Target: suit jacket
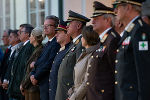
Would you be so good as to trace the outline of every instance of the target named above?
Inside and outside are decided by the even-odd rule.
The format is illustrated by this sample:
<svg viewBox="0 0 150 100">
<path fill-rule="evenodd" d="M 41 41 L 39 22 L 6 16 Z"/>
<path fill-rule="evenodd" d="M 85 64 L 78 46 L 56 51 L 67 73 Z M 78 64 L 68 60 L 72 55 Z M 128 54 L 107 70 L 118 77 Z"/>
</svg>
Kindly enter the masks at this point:
<svg viewBox="0 0 150 100">
<path fill-rule="evenodd" d="M 115 69 L 115 100 L 150 100 L 150 94 L 149 96 L 150 90 L 150 77 L 149 79 L 150 74 L 149 69 L 150 71 L 150 60 L 149 62 L 150 54 L 150 27 L 142 21 L 141 17 L 140 17 L 136 19 L 125 32 L 119 44 L 119 49 L 117 50 L 117 54 L 115 64 L 116 62 Z"/>
<path fill-rule="evenodd" d="M 110 29 L 105 35 L 101 41 L 99 49 L 96 50 L 92 55 L 90 60 L 88 64 L 88 69 L 87 74 L 86 74 L 88 78 L 87 79 L 87 83 L 86 81 L 87 86 L 87 90 L 86 97 L 87 100 L 114 100 L 114 79 L 115 81 L 114 74 L 114 69 L 115 65 L 114 61 L 115 61 L 117 45 L 120 39 L 119 33 L 118 35 L 114 30 L 115 29 Z"/>
<path fill-rule="evenodd" d="M 74 85 L 72 89 L 73 89 L 73 93 L 70 97 L 69 100 L 84 100 L 84 99 L 86 100 L 87 86 L 86 84 L 88 76 L 87 78 L 87 69 L 88 71 L 87 67 L 89 63 L 89 62 L 92 58 L 91 57 L 94 51 L 95 52 L 100 46 L 99 42 L 97 45 L 92 46 L 89 48 L 88 48 L 84 51 L 83 51 L 76 64 L 74 68 Z"/>
<path fill-rule="evenodd" d="M 67 94 L 69 89 L 74 85 L 73 78 L 73 73 L 74 67 L 78 58 L 80 55 L 82 51 L 81 36 L 76 42 L 71 45 L 64 58 L 60 65 L 60 67 L 58 73 L 58 78 L 57 89 L 56 93 L 55 100 L 66 100 L 68 96 Z"/>
<path fill-rule="evenodd" d="M 37 86 L 33 86 L 30 79 L 30 73 L 32 70 L 32 68 L 30 68 L 30 64 L 35 61 L 36 61 L 40 54 L 41 54 L 43 46 L 41 45 L 43 44 L 41 44 L 37 46 L 31 56 L 27 62 L 27 66 L 26 64 L 27 68 L 27 70 L 25 75 L 21 83 L 23 88 L 27 90 L 31 89 L 29 90 L 32 91 L 39 91 L 39 87 Z"/>
<path fill-rule="evenodd" d="M 40 96 L 41 100 L 48 100 L 49 98 L 49 76 L 53 61 L 58 51 L 59 51 L 60 45 L 57 43 L 56 38 L 53 38 L 51 42 L 50 40 L 45 46 L 43 49 L 42 53 L 41 54 L 37 60 L 35 64 L 35 69 L 31 72 L 32 73 L 30 74 L 35 76 L 35 79 L 37 79 L 39 83 L 40 91 Z"/>
<path fill-rule="evenodd" d="M 34 49 L 33 45 L 30 44 L 30 42 L 26 42 L 28 43 L 24 45 L 19 52 L 18 56 L 17 56 L 13 62 L 11 72 L 11 78 L 8 89 L 9 96 L 17 99 L 21 99 L 22 97 L 22 95 L 20 91 L 20 85 L 23 78 L 25 74 L 26 70 L 26 65 L 27 61 L 31 55 Z"/>
</svg>

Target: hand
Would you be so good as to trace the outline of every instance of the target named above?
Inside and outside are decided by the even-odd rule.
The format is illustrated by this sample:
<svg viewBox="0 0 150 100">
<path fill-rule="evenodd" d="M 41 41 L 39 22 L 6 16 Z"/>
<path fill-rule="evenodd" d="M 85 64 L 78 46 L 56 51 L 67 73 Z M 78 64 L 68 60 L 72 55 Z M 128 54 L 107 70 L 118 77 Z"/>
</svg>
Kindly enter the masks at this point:
<svg viewBox="0 0 150 100">
<path fill-rule="evenodd" d="M 30 68 L 33 69 L 34 67 L 35 62 L 33 62 L 30 64 Z"/>
<path fill-rule="evenodd" d="M 4 90 L 5 88 L 7 91 L 8 87 L 8 83 L 7 82 L 3 82 L 2 86 Z"/>
<path fill-rule="evenodd" d="M 30 79 L 33 85 L 37 85 L 38 81 L 38 80 L 35 79 L 33 74 L 31 77 L 30 75 Z"/>
<path fill-rule="evenodd" d="M 22 86 L 22 83 L 20 86 L 20 90 L 23 96 L 25 95 L 24 90 Z"/>
</svg>

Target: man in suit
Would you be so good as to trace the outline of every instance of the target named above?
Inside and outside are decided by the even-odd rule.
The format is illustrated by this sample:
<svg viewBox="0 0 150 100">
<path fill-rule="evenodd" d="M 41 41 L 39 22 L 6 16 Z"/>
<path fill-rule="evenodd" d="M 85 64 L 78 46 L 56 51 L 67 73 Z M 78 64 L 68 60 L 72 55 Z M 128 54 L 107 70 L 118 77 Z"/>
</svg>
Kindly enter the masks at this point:
<svg viewBox="0 0 150 100">
<path fill-rule="evenodd" d="M 59 19 L 55 16 L 51 15 L 52 16 L 47 16 L 44 22 L 44 32 L 46 36 L 47 36 L 49 40 L 48 41 L 44 47 L 42 52 L 40 56 L 37 60 L 34 65 L 37 68 L 35 69 L 31 72 L 31 74 L 30 78 L 33 85 L 35 85 L 39 84 L 40 90 L 40 99 L 43 100 L 49 100 L 49 76 L 53 61 L 56 55 L 59 50 L 60 46 L 57 42 L 56 40 L 55 33 L 56 33 L 55 30 L 57 27 L 59 23 Z"/>
<path fill-rule="evenodd" d="M 5 51 L 2 61 L 0 67 L 0 100 L 8 100 L 8 96 L 6 94 L 6 89 L 5 91 L 2 87 L 2 85 L 4 78 L 4 76 L 6 72 L 8 65 L 8 61 L 11 51 L 11 45 L 9 45 L 9 37 L 11 30 L 9 29 L 10 30 L 5 30 L 3 34 L 2 41 L 3 39 L 4 46 L 8 47 L 7 48 Z"/>
<path fill-rule="evenodd" d="M 73 43 L 70 47 L 68 51 L 67 51 L 65 56 L 62 62 L 61 62 L 58 74 L 58 82 L 57 89 L 56 93 L 55 100 L 66 100 L 68 96 L 67 94 L 69 89 L 73 86 L 74 82 L 73 81 L 73 73 L 74 67 L 78 58 L 80 55 L 82 51 L 81 36 L 81 34 L 82 28 L 87 24 L 85 23 L 90 21 L 90 19 L 89 19 L 84 16 L 70 10 L 69 12 L 69 16 L 67 20 L 68 24 L 67 29 L 67 34 L 68 34 L 72 37 L 73 41 Z"/>
<path fill-rule="evenodd" d="M 100 47 L 96 51 L 91 58 L 92 58 L 89 64 L 88 63 L 87 80 L 87 86 L 88 84 L 87 90 L 87 94 L 86 96 L 87 100 L 114 100 L 114 79 L 115 81 L 114 74 L 114 69 L 115 63 L 114 63 L 116 55 L 115 50 L 116 52 L 117 46 L 118 41 L 119 43 L 120 38 L 119 34 L 112 28 L 114 19 L 114 13 L 112 8 L 108 7 L 103 4 L 99 2 L 95 1 L 94 4 L 94 12 L 92 18 L 93 18 L 92 22 L 93 26 L 93 29 L 99 34 L 100 40 Z"/>
<path fill-rule="evenodd" d="M 150 28 L 147 24 L 143 22 L 140 16 L 142 2 L 144 2 L 144 0 L 118 0 L 114 2 L 115 9 L 117 16 L 118 19 L 125 25 L 125 29 L 124 30 L 121 34 L 121 39 L 119 43 L 119 47 L 117 50 L 117 54 L 115 62 L 116 63 L 115 68 L 115 100 L 150 100 L 150 94 L 149 96 L 150 90 L 150 77 L 149 79 L 150 73 L 150 64 L 149 60 L 150 56 Z"/>
<path fill-rule="evenodd" d="M 19 38 L 23 44 L 22 48 L 20 49 L 19 53 L 15 59 L 14 60 L 12 64 L 11 73 L 11 77 L 8 89 L 8 92 L 10 99 L 21 100 L 23 100 L 24 99 L 21 93 L 20 89 L 20 85 L 23 78 L 25 74 L 26 68 L 26 64 L 34 49 L 33 45 L 30 44 L 29 39 L 31 32 L 33 29 L 33 27 L 29 24 L 22 24 L 21 26 L 20 24 Z"/>
</svg>

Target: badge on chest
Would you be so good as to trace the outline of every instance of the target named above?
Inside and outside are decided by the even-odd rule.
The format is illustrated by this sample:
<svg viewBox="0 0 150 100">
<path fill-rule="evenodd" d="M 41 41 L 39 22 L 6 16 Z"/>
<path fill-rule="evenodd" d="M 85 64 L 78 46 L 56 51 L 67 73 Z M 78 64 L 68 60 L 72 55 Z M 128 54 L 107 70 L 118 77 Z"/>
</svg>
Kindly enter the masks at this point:
<svg viewBox="0 0 150 100">
<path fill-rule="evenodd" d="M 130 44 L 131 36 L 128 36 L 122 43 L 123 46 L 128 45 Z"/>
<path fill-rule="evenodd" d="M 104 52 L 106 47 L 107 46 L 99 46 L 101 47 L 97 50 L 95 51 L 98 52 Z"/>
<path fill-rule="evenodd" d="M 139 51 L 147 51 L 148 49 L 148 41 L 139 41 Z"/>
</svg>

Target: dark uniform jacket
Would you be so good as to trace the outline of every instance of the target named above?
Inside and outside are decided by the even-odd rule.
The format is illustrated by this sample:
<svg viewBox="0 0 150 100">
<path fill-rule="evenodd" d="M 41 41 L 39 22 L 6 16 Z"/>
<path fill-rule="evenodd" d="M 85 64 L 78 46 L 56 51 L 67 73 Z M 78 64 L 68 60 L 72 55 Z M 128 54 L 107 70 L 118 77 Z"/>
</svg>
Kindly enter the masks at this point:
<svg viewBox="0 0 150 100">
<path fill-rule="evenodd" d="M 53 62 L 52 67 L 50 72 L 49 81 L 49 100 L 55 100 L 56 91 L 57 87 L 57 77 L 59 68 L 63 58 L 64 58 L 65 55 L 69 48 L 70 44 L 71 43 L 69 43 L 64 46 L 66 47 L 62 49 L 64 50 L 59 51 L 56 56 Z"/>
<path fill-rule="evenodd" d="M 21 100 L 22 96 L 20 89 L 20 85 L 23 78 L 25 74 L 26 70 L 26 65 L 27 61 L 31 55 L 34 50 L 33 44 L 32 46 L 30 43 L 31 42 L 26 42 L 28 43 L 24 45 L 19 52 L 18 56 L 16 57 L 13 63 L 11 71 L 11 78 L 8 89 L 9 96 L 14 98 L 19 99 Z"/>
<path fill-rule="evenodd" d="M 49 85 L 49 76 L 50 70 L 52 66 L 53 61 L 56 55 L 59 50 L 60 46 L 57 42 L 55 37 L 51 40 L 53 41 L 47 41 L 49 42 L 45 45 L 41 54 L 37 60 L 34 65 L 35 67 L 35 68 L 31 73 L 31 75 L 34 75 L 35 79 L 38 80 L 40 89 L 40 99 L 43 100 L 48 100 L 49 98 L 49 89 L 48 91 L 49 87 L 48 89 Z"/>
<path fill-rule="evenodd" d="M 82 49 L 81 36 L 80 38 L 76 40 L 76 42 L 71 45 L 64 58 L 60 65 L 60 67 L 58 73 L 58 80 L 57 89 L 56 93 L 55 100 L 66 100 L 68 96 L 67 94 L 69 89 L 74 85 L 73 78 L 73 73 L 74 67 L 78 58 L 80 55 L 82 51 Z"/>
<path fill-rule="evenodd" d="M 138 17 L 129 27 L 127 30 L 125 30 L 124 34 L 119 44 L 119 49 L 116 51 L 118 52 L 116 57 L 115 76 L 115 100 L 150 100 L 150 57 L 150 27 L 146 24 L 144 23 L 140 17 Z"/>
<path fill-rule="evenodd" d="M 114 63 L 116 55 L 115 50 L 116 52 L 118 41 L 119 43 L 120 38 L 119 34 L 118 34 L 112 29 L 110 29 L 104 36 L 102 40 L 101 41 L 99 49 L 96 50 L 91 57 L 90 64 L 89 62 L 88 67 L 87 76 L 88 74 L 87 83 L 87 90 L 86 99 L 89 100 L 114 100 L 114 79 L 115 81 L 114 75 L 114 71 L 115 63 Z"/>
</svg>

